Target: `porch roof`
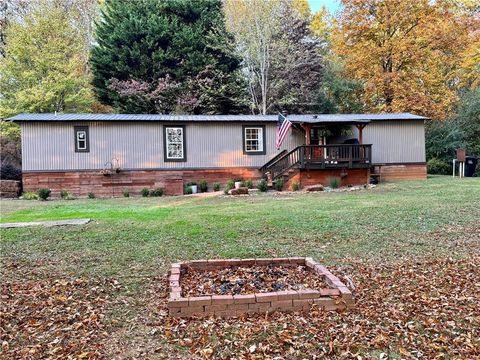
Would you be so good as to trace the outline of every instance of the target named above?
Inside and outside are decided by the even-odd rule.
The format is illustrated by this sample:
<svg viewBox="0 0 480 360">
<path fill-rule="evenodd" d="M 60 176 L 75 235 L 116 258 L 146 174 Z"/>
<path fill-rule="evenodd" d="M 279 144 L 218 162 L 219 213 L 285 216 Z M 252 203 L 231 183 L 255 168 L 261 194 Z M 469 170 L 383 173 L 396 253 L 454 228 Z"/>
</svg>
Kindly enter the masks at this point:
<svg viewBox="0 0 480 360">
<path fill-rule="evenodd" d="M 18 122 L 26 121 L 43 122 L 60 121 L 58 122 L 71 121 L 148 121 L 171 122 L 276 122 L 278 119 L 278 115 L 175 115 L 153 114 L 119 114 L 79 113 L 24 113 L 8 118 L 7 120 Z M 293 114 L 289 114 L 287 118 L 294 123 L 367 123 L 373 121 L 398 120 L 424 120 L 428 118 L 408 113 L 385 113 L 383 114 L 313 114 L 307 115 Z"/>
</svg>

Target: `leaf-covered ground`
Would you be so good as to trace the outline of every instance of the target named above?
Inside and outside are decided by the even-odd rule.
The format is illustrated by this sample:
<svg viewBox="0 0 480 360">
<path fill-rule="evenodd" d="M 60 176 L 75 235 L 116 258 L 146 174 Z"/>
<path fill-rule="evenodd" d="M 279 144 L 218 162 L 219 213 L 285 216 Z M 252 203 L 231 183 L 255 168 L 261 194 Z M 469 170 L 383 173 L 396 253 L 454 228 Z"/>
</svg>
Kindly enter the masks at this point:
<svg viewBox="0 0 480 360">
<path fill-rule="evenodd" d="M 343 312 L 322 312 L 313 308 L 309 313 L 278 313 L 230 319 L 182 320 L 168 318 L 165 297 L 168 286 L 163 278 L 156 278 L 148 296 L 144 301 L 148 312 L 131 321 L 144 324 L 144 332 L 133 334 L 129 348 L 134 350 L 130 356 L 183 358 L 187 357 L 264 359 L 269 358 L 296 358 L 301 359 L 325 356 L 331 358 L 428 358 L 453 358 L 472 359 L 480 357 L 480 257 L 476 255 L 469 259 L 456 260 L 450 259 L 414 262 L 406 261 L 390 265 L 349 261 L 347 265 L 333 269 L 337 274 L 350 277 L 356 286 L 357 309 Z M 115 356 L 119 356 L 117 344 L 113 341 L 109 346 Z"/>
<path fill-rule="evenodd" d="M 29 264 L 12 262 L 3 264 L 3 270 L 15 271 L 18 278 L 25 277 L 21 280 L 13 281 L 2 281 L 1 288 L 0 321 L 0 340 L 2 344 L 2 356 L 13 359 L 28 358 L 35 359 L 43 357 L 61 359 L 66 357 L 77 358 L 100 358 L 104 356 L 104 342 L 108 337 L 105 321 L 106 308 L 111 304 L 111 298 L 118 287 L 115 281 L 79 278 L 65 278 L 51 277 L 46 274 L 32 274 L 32 268 L 39 264 Z"/>
<path fill-rule="evenodd" d="M 333 194 L 280 194 L 276 196 L 261 195 L 242 198 L 144 198 L 61 201 L 0 201 L 1 222 L 62 219 L 88 217 L 95 221 L 85 226 L 73 227 L 10 229 L 0 231 L 1 289 L 0 317 L 1 359 L 122 358 L 177 359 L 200 358 L 276 358 L 280 359 L 327 358 L 450 358 L 479 359 L 480 257 L 480 181 L 476 179 L 453 180 L 448 177 L 435 177 L 423 182 L 383 184 L 373 190 Z M 310 256 L 323 263 L 337 275 L 347 277 L 356 287 L 357 309 L 353 311 L 321 313 L 314 310 L 307 314 L 273 314 L 237 319 L 172 320 L 167 317 L 165 275 L 172 262 L 206 258 L 247 258 L 273 256 Z"/>
</svg>

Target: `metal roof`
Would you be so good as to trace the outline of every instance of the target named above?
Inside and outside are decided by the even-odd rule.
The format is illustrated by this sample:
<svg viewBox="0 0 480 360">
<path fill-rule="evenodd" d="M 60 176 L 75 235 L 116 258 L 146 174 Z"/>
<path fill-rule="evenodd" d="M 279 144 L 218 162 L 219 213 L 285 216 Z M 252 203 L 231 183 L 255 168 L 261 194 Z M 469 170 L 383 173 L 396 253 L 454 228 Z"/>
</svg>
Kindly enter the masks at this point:
<svg viewBox="0 0 480 360">
<path fill-rule="evenodd" d="M 6 120 L 15 121 L 33 121 L 44 122 L 57 121 L 61 122 L 68 121 L 149 121 L 172 122 L 277 122 L 278 115 L 174 115 L 152 114 L 109 114 L 87 113 L 70 113 L 66 114 L 62 113 L 23 113 L 9 118 Z M 338 114 L 298 115 L 292 114 L 287 116 L 289 120 L 296 123 L 342 123 L 363 122 L 393 120 L 424 120 L 428 118 L 408 113 L 384 113 L 382 114 Z"/>
</svg>

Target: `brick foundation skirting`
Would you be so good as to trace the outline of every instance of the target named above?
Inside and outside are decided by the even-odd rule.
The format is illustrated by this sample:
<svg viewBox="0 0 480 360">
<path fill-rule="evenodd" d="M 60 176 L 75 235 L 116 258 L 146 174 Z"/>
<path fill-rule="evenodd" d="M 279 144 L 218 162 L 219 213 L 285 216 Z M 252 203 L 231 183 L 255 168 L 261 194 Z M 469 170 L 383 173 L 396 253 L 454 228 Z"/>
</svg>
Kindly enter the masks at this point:
<svg viewBox="0 0 480 360">
<path fill-rule="evenodd" d="M 17 197 L 20 193 L 21 189 L 21 183 L 20 181 L 10 180 L 0 180 L 0 197 L 5 198 L 13 198 Z"/>
<path fill-rule="evenodd" d="M 341 182 L 341 186 L 356 185 L 361 185 L 369 183 L 369 169 L 320 169 L 318 170 L 300 170 L 290 178 L 286 184 L 285 188 L 291 191 L 293 182 L 298 182 L 302 188 L 308 186 L 321 184 L 328 187 L 330 178 L 339 178 Z"/>
<path fill-rule="evenodd" d="M 391 165 L 385 164 L 387 165 L 379 165 L 380 175 L 380 180 L 383 181 L 413 180 L 425 180 L 427 177 L 427 169 L 426 164 L 399 164 Z"/>
<path fill-rule="evenodd" d="M 313 306 L 326 311 L 330 310 L 351 309 L 355 306 L 352 294 L 348 288 L 334 275 L 325 267 L 309 258 L 296 257 L 288 258 L 246 259 L 211 260 L 197 260 L 172 264 L 168 276 L 170 291 L 168 302 L 169 315 L 173 317 L 205 317 L 214 315 L 224 317 L 240 316 L 245 314 L 262 313 L 277 311 L 307 311 Z M 182 297 L 182 290 L 180 284 L 180 278 L 188 269 L 199 270 L 213 270 L 227 267 L 240 266 L 254 266 L 252 265 L 263 266 L 273 265 L 290 266 L 304 265 L 319 276 L 323 277 L 330 288 L 280 291 L 239 295 L 220 295 L 189 297 Z"/>
<path fill-rule="evenodd" d="M 121 197 L 125 188 L 133 195 L 139 195 L 142 188 L 154 189 L 163 186 L 166 195 L 182 195 L 184 184 L 188 182 L 206 180 L 211 188 L 215 182 L 225 185 L 230 180 L 237 178 L 256 180 L 262 176 L 256 168 L 223 168 L 221 169 L 151 170 L 126 170 L 106 176 L 101 174 L 100 170 L 88 171 L 23 172 L 23 191 L 36 191 L 41 188 L 48 188 L 52 190 L 52 197 L 60 197 L 60 190 L 66 190 L 76 196 L 86 196 L 91 192 L 98 197 Z"/>
</svg>

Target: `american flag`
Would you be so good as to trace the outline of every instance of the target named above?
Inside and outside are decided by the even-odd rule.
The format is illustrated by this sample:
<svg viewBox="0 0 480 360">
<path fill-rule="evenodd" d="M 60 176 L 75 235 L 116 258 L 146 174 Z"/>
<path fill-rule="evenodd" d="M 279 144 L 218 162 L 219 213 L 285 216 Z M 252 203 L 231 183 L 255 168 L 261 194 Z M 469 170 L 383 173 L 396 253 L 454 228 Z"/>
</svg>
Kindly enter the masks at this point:
<svg viewBox="0 0 480 360">
<path fill-rule="evenodd" d="M 280 113 L 279 112 L 278 118 L 276 138 L 276 145 L 277 151 L 281 146 L 292 124 L 286 117 Z"/>
</svg>

